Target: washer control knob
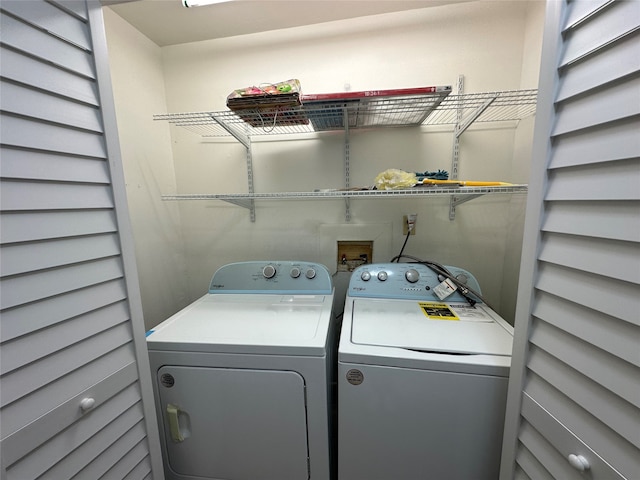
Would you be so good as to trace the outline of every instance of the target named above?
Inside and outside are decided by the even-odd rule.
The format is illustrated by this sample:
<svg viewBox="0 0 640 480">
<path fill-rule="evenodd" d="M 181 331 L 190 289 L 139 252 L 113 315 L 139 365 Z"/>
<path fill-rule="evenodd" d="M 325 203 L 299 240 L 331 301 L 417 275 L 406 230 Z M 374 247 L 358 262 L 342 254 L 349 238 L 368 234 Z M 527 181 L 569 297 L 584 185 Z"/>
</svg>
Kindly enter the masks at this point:
<svg viewBox="0 0 640 480">
<path fill-rule="evenodd" d="M 290 272 L 290 276 L 293 278 L 298 278 L 301 274 L 301 272 L 299 268 L 297 267 L 293 267 Z"/>
<path fill-rule="evenodd" d="M 370 272 L 366 271 L 363 271 L 361 275 L 361 280 L 367 282 L 365 281 L 369 281 L 371 279 L 371 275 Z"/>
<path fill-rule="evenodd" d="M 411 283 L 416 283 L 419 279 L 420 276 L 418 271 L 415 269 L 410 269 L 406 271 L 405 276 L 406 280 Z"/>
<path fill-rule="evenodd" d="M 311 279 L 315 278 L 316 274 L 316 272 L 313 268 L 309 268 L 305 273 L 306 278 Z"/>
<path fill-rule="evenodd" d="M 377 275 L 378 280 L 381 281 L 386 281 L 388 277 L 388 276 L 387 272 L 384 271 L 380 271 Z"/>
<path fill-rule="evenodd" d="M 276 270 L 274 266 L 272 265 L 268 265 L 263 268 L 262 273 L 264 278 L 269 279 L 273 278 L 276 274 Z"/>
<path fill-rule="evenodd" d="M 467 275 L 463 273 L 459 273 L 461 274 L 456 275 L 456 279 L 460 281 L 461 283 L 466 285 L 469 279 Z"/>
</svg>

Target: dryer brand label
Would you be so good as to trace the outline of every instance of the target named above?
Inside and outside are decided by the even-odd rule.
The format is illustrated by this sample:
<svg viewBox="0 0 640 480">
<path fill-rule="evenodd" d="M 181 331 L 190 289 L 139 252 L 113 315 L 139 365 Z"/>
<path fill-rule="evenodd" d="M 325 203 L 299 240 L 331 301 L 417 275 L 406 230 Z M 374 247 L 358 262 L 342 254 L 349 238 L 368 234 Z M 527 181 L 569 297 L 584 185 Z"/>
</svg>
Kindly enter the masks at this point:
<svg viewBox="0 0 640 480">
<path fill-rule="evenodd" d="M 354 385 L 358 385 L 362 384 L 364 380 L 364 376 L 362 372 L 360 370 L 356 369 L 351 369 L 347 372 L 346 376 L 346 380 L 351 384 Z"/>
<path fill-rule="evenodd" d="M 419 302 L 419 305 L 423 312 L 429 319 L 438 320 L 461 320 L 452 309 L 448 305 L 444 303 L 430 302 Z"/>
<path fill-rule="evenodd" d="M 160 381 L 163 386 L 167 388 L 169 388 L 173 387 L 175 383 L 175 379 L 174 378 L 171 374 L 166 373 L 161 375 Z"/>
</svg>

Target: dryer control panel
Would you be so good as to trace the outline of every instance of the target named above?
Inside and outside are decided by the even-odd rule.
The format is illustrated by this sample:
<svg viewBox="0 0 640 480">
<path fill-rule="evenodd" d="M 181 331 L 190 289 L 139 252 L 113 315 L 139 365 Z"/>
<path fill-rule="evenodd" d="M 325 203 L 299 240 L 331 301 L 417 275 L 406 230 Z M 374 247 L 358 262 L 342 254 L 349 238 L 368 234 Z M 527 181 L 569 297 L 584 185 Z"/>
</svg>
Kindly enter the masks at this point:
<svg viewBox="0 0 640 480">
<path fill-rule="evenodd" d="M 326 266 L 317 263 L 293 261 L 252 261 L 246 262 L 231 263 L 220 268 L 215 272 L 209 286 L 209 293 L 265 293 L 280 294 L 331 295 L 333 288 L 331 276 Z"/>
<path fill-rule="evenodd" d="M 438 287 L 446 280 L 445 276 L 440 275 L 426 265 L 418 263 L 384 263 L 362 265 L 353 271 L 348 290 L 348 296 L 355 297 L 411 299 L 433 301 L 441 301 L 437 293 L 439 288 L 450 288 L 446 284 L 442 287 Z M 481 294 L 480 287 L 475 277 L 469 272 L 461 268 L 450 266 L 444 266 L 457 280 L 471 289 Z M 465 298 L 456 289 L 444 301 L 449 302 L 466 302 Z"/>
</svg>

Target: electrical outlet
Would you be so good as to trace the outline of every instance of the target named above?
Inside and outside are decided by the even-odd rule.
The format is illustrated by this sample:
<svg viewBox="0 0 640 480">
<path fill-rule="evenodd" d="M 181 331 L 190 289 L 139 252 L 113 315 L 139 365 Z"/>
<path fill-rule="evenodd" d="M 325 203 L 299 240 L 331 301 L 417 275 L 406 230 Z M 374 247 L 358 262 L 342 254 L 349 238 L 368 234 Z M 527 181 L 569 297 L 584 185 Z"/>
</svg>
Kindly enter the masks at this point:
<svg viewBox="0 0 640 480">
<path fill-rule="evenodd" d="M 415 235 L 416 231 L 417 214 L 409 214 L 403 216 L 403 234 L 406 235 L 410 232 L 411 235 Z"/>
</svg>

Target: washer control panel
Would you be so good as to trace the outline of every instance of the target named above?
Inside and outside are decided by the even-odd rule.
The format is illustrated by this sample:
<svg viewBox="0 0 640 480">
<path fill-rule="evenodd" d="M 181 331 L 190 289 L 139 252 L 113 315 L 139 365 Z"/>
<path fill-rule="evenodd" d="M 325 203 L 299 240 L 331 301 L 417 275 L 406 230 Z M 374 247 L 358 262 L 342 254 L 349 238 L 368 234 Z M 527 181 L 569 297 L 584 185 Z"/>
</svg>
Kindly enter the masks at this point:
<svg viewBox="0 0 640 480">
<path fill-rule="evenodd" d="M 311 262 L 285 261 L 253 261 L 233 263 L 224 266 L 215 271 L 209 286 L 209 293 L 245 293 L 304 294 L 331 294 L 333 289 L 331 276 L 327 268 L 323 265 Z"/>
<path fill-rule="evenodd" d="M 430 301 L 441 301 L 433 290 L 445 280 L 444 276 L 438 274 L 426 265 L 418 263 L 384 263 L 382 264 L 365 264 L 355 269 L 352 274 L 348 290 L 348 296 L 354 297 L 412 299 Z M 448 271 L 459 281 L 481 294 L 478 282 L 471 273 L 459 267 L 445 266 Z M 446 302 L 462 302 L 466 301 L 457 291 L 446 298 Z"/>
</svg>

